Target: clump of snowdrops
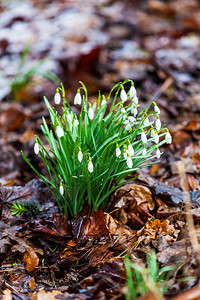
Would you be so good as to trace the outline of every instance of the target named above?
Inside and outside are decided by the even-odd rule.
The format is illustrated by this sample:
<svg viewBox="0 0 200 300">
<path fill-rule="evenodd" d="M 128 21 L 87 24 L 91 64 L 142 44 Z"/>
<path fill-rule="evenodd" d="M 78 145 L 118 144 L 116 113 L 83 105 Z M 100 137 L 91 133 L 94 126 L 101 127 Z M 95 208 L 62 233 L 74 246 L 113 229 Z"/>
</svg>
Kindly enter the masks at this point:
<svg viewBox="0 0 200 300">
<path fill-rule="evenodd" d="M 44 117 L 41 129 L 50 146 L 48 148 L 42 145 L 41 139 L 37 135 L 34 147 L 35 154 L 40 156 L 47 168 L 49 173 L 49 178 L 45 177 L 36 170 L 22 152 L 22 154 L 25 160 L 49 188 L 56 199 L 61 212 L 64 212 L 67 216 L 71 217 L 81 210 L 85 201 L 89 203 L 92 212 L 100 208 L 105 208 L 109 198 L 110 194 L 130 180 L 125 180 L 127 176 L 137 170 L 155 163 L 155 159 L 159 159 L 161 154 L 159 147 L 165 143 L 171 143 L 171 136 L 168 130 L 161 126 L 161 122 L 159 116 L 160 110 L 154 101 L 146 108 L 139 112 L 138 111 L 139 106 L 137 94 L 134 84 L 130 79 L 115 85 L 110 92 L 107 98 L 99 93 L 97 101 L 93 106 L 89 101 L 87 90 L 82 82 L 74 98 L 74 105 L 80 108 L 80 116 L 76 115 L 67 99 L 63 85 L 57 89 L 54 99 L 55 105 L 62 103 L 62 112 L 61 116 L 45 97 L 44 100 L 50 114 L 51 124 L 51 130 L 48 126 Z M 129 85 L 129 91 L 125 91 L 126 85 Z"/>
</svg>

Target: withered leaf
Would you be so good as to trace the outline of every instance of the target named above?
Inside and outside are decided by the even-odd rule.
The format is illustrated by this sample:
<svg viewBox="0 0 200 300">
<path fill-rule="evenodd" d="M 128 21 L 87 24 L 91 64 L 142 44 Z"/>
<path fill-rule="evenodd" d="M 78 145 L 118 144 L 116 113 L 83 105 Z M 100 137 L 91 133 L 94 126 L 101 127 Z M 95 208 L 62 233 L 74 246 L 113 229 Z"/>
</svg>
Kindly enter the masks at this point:
<svg viewBox="0 0 200 300">
<path fill-rule="evenodd" d="M 28 272 L 32 272 L 36 267 L 39 263 L 39 259 L 35 252 L 30 248 L 29 250 L 28 248 L 24 255 L 22 260 L 25 265 L 26 271 Z"/>
</svg>

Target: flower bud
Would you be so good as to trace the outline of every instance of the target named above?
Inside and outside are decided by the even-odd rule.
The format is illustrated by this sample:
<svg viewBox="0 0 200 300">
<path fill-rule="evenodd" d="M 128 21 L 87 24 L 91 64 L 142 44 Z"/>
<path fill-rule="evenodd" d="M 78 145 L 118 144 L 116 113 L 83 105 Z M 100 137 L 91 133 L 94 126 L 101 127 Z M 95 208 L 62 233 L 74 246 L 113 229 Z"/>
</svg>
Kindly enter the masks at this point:
<svg viewBox="0 0 200 300">
<path fill-rule="evenodd" d="M 128 156 L 127 159 L 127 166 L 130 168 L 132 168 L 133 164 L 132 160 L 130 156 Z"/>
<path fill-rule="evenodd" d="M 165 137 L 166 142 L 167 144 L 171 144 L 172 142 L 172 137 L 169 131 L 167 131 Z"/>
<path fill-rule="evenodd" d="M 158 131 L 161 129 L 161 122 L 159 118 L 158 116 L 155 124 L 157 132 Z"/>
<path fill-rule="evenodd" d="M 118 158 L 121 154 L 121 151 L 118 145 L 117 144 L 116 151 L 116 155 Z"/>
<path fill-rule="evenodd" d="M 89 108 L 88 113 L 89 119 L 92 120 L 94 119 L 94 113 L 92 108 L 90 104 L 89 103 Z"/>
<path fill-rule="evenodd" d="M 37 156 L 39 153 L 40 147 L 38 142 L 36 141 L 34 145 L 34 152 Z"/>
<path fill-rule="evenodd" d="M 93 172 L 93 168 L 94 168 L 93 164 L 91 160 L 89 160 L 88 165 L 88 170 L 91 174 Z"/>
<path fill-rule="evenodd" d="M 134 98 L 137 96 L 137 93 L 135 88 L 134 85 L 132 85 L 129 91 L 129 97 L 133 99 Z"/>
<path fill-rule="evenodd" d="M 59 105 L 61 101 L 61 97 L 59 92 L 57 91 L 54 96 L 54 101 L 56 105 Z"/>
<path fill-rule="evenodd" d="M 57 126 L 56 131 L 56 133 L 59 139 L 60 138 L 63 136 L 64 136 L 64 132 L 61 126 Z"/>
<path fill-rule="evenodd" d="M 127 95 L 124 89 L 124 88 L 123 86 L 120 93 L 120 97 L 123 102 L 127 101 Z"/>
<path fill-rule="evenodd" d="M 141 139 L 144 145 L 145 143 L 146 145 L 147 141 L 146 135 L 144 131 L 142 131 L 141 134 Z"/>
<path fill-rule="evenodd" d="M 81 95 L 80 90 L 78 90 L 74 98 L 74 105 L 78 104 L 79 105 L 83 104 L 82 103 L 82 99 Z"/>
<path fill-rule="evenodd" d="M 156 157 L 159 158 L 160 158 L 161 154 L 161 153 L 159 149 L 160 148 L 157 148 L 156 153 Z"/>
</svg>

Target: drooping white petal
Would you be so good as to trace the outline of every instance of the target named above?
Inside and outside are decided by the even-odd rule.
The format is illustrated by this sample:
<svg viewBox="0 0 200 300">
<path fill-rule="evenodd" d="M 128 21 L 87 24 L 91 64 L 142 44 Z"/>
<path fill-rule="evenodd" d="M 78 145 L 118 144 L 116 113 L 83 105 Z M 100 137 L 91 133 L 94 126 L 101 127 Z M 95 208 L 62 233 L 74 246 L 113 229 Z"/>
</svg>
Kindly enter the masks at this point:
<svg viewBox="0 0 200 300">
<path fill-rule="evenodd" d="M 79 162 L 81 162 L 83 158 L 83 154 L 81 150 L 79 150 L 78 154 L 78 158 Z"/>
<path fill-rule="evenodd" d="M 157 118 L 155 125 L 156 126 L 156 130 L 159 131 L 161 128 L 161 122 L 159 118 Z"/>
<path fill-rule="evenodd" d="M 101 106 L 106 105 L 104 104 L 108 104 L 107 103 L 106 99 L 103 99 L 101 103 Z"/>
<path fill-rule="evenodd" d="M 34 145 L 34 152 L 37 156 L 38 155 L 40 148 L 39 144 L 37 141 Z"/>
<path fill-rule="evenodd" d="M 167 144 L 171 144 L 172 142 L 172 137 L 170 133 L 168 132 L 170 131 L 167 131 L 165 137 L 165 139 Z"/>
<path fill-rule="evenodd" d="M 92 161 L 89 161 L 88 166 L 88 170 L 91 174 L 93 171 L 94 167 Z"/>
<path fill-rule="evenodd" d="M 74 121 L 74 125 L 76 128 L 79 124 L 79 123 L 78 119 L 75 119 Z"/>
<path fill-rule="evenodd" d="M 125 114 L 126 112 L 125 108 L 123 106 L 121 109 L 121 113 Z"/>
<path fill-rule="evenodd" d="M 130 156 L 128 156 L 127 159 L 127 166 L 130 168 L 132 168 L 133 164 L 132 160 Z"/>
<path fill-rule="evenodd" d="M 136 105 L 138 105 L 139 100 L 137 96 L 135 96 L 132 100 L 132 102 Z"/>
<path fill-rule="evenodd" d="M 130 90 L 129 91 L 129 97 L 132 98 L 136 97 L 137 95 L 137 94 L 136 90 L 134 86 L 131 86 Z"/>
<path fill-rule="evenodd" d="M 155 130 L 153 128 L 151 131 L 151 137 L 154 137 L 155 135 Z"/>
<path fill-rule="evenodd" d="M 63 185 L 60 185 L 59 190 L 60 190 L 60 194 L 63 195 L 64 195 L 64 189 Z"/>
<path fill-rule="evenodd" d="M 94 118 L 94 113 L 92 107 L 89 107 L 88 114 L 90 120 L 93 120 Z"/>
<path fill-rule="evenodd" d="M 132 125 L 128 124 L 125 126 L 125 131 L 126 131 L 130 130 L 131 126 Z"/>
<path fill-rule="evenodd" d="M 156 104 L 154 107 L 154 111 L 158 114 L 160 114 L 160 110 L 158 106 Z"/>
<path fill-rule="evenodd" d="M 119 147 L 116 147 L 116 155 L 118 158 L 121 154 L 121 151 Z"/>
<path fill-rule="evenodd" d="M 125 160 L 126 159 L 127 159 L 128 156 L 126 150 L 123 154 Z"/>
<path fill-rule="evenodd" d="M 146 147 L 144 147 L 142 152 L 142 156 L 143 154 L 145 156 L 147 152 L 146 149 Z"/>
<path fill-rule="evenodd" d="M 131 144 L 129 144 L 128 147 L 128 151 L 130 156 L 133 156 L 134 154 L 134 150 Z"/>
<path fill-rule="evenodd" d="M 154 137 L 154 141 L 157 145 L 159 142 L 159 137 L 157 133 L 156 132 L 154 136 L 153 139 Z"/>
<path fill-rule="evenodd" d="M 132 106 L 131 113 L 132 113 L 135 118 L 137 114 L 137 107 L 136 106 Z"/>
<path fill-rule="evenodd" d="M 146 145 L 147 141 L 146 135 L 144 131 L 142 131 L 141 135 L 141 139 L 144 145 L 145 143 Z"/>
<path fill-rule="evenodd" d="M 128 119 L 130 122 L 131 123 L 135 123 L 136 119 L 132 116 L 129 116 Z"/>
<path fill-rule="evenodd" d="M 123 102 L 127 101 L 127 95 L 124 89 L 122 89 L 120 93 L 120 97 Z"/>
<path fill-rule="evenodd" d="M 161 153 L 159 149 L 160 148 L 157 148 L 156 153 L 156 157 L 159 158 L 160 158 L 161 154 Z"/>
<path fill-rule="evenodd" d="M 144 126 L 149 126 L 150 124 L 148 116 L 147 116 L 145 120 L 144 121 Z"/>
<path fill-rule="evenodd" d="M 57 105 L 59 105 L 61 101 L 61 97 L 59 92 L 56 92 L 54 96 L 54 103 Z"/>
<path fill-rule="evenodd" d="M 74 98 L 74 104 L 77 105 L 75 104 L 81 105 L 82 103 L 82 97 L 80 93 L 81 92 L 77 92 Z"/>
<path fill-rule="evenodd" d="M 57 126 L 56 131 L 56 133 L 59 139 L 60 138 L 63 136 L 64 136 L 64 132 L 61 126 Z"/>
<path fill-rule="evenodd" d="M 72 117 L 70 113 L 67 113 L 67 119 L 69 123 L 72 123 Z"/>
</svg>

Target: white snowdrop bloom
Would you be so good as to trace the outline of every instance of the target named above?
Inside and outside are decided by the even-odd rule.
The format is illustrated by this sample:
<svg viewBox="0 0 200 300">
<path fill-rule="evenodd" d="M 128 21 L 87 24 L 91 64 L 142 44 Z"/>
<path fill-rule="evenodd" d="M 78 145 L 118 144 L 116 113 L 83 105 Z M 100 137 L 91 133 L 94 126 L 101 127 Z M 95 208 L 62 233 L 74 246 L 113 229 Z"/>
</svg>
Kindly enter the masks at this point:
<svg viewBox="0 0 200 300">
<path fill-rule="evenodd" d="M 128 151 L 130 156 L 133 156 L 134 154 L 134 150 L 131 144 L 129 144 L 128 147 Z"/>
<path fill-rule="evenodd" d="M 121 151 L 119 147 L 116 147 L 116 155 L 118 158 L 121 154 Z"/>
<path fill-rule="evenodd" d="M 38 142 L 36 141 L 34 145 L 34 152 L 37 156 L 39 153 L 40 147 Z"/>
<path fill-rule="evenodd" d="M 141 154 L 145 156 L 147 154 L 146 147 L 144 147 L 142 152 L 143 153 Z"/>
<path fill-rule="evenodd" d="M 126 114 L 126 111 L 124 107 L 121 108 L 121 113 L 124 114 Z"/>
<path fill-rule="evenodd" d="M 83 104 L 82 103 L 82 97 L 80 91 L 77 91 L 77 92 L 74 98 L 74 105 L 78 104 L 79 105 Z"/>
<path fill-rule="evenodd" d="M 148 116 L 147 115 L 146 119 L 145 119 L 143 124 L 145 125 L 143 126 L 149 126 L 150 124 Z"/>
<path fill-rule="evenodd" d="M 147 141 L 146 135 L 144 131 L 142 131 L 141 134 L 141 139 L 144 145 L 145 143 L 146 145 Z"/>
<path fill-rule="evenodd" d="M 125 125 L 129 124 L 129 120 L 127 118 L 124 122 L 124 126 Z"/>
<path fill-rule="evenodd" d="M 89 160 L 88 165 L 88 170 L 91 174 L 92 173 L 94 168 L 93 164 L 91 160 Z"/>
<path fill-rule="evenodd" d="M 74 120 L 74 125 L 76 128 L 79 124 L 79 122 L 77 118 Z"/>
<path fill-rule="evenodd" d="M 158 114 L 160 114 L 160 110 L 158 106 L 156 105 L 154 105 L 154 111 Z"/>
<path fill-rule="evenodd" d="M 131 123 L 133 124 L 133 122 L 134 124 L 136 120 L 133 116 L 129 116 L 128 119 L 130 122 Z"/>
<path fill-rule="evenodd" d="M 62 195 L 64 195 L 64 188 L 62 184 L 61 184 L 59 188 L 61 196 Z"/>
<path fill-rule="evenodd" d="M 127 101 L 127 95 L 125 90 L 123 89 L 121 89 L 120 96 L 120 97 L 123 102 Z"/>
<path fill-rule="evenodd" d="M 78 158 L 79 162 L 81 162 L 83 158 L 83 154 L 81 150 L 79 150 L 78 154 Z"/>
<path fill-rule="evenodd" d="M 156 126 L 156 130 L 159 131 L 161 128 L 161 122 L 159 118 L 157 118 L 155 125 Z"/>
<path fill-rule="evenodd" d="M 125 127 L 125 131 L 126 131 L 130 130 L 131 126 L 131 124 L 127 124 Z"/>
<path fill-rule="evenodd" d="M 54 96 L 54 103 L 57 105 L 59 105 L 61 101 L 61 97 L 59 92 L 56 92 Z"/>
<path fill-rule="evenodd" d="M 92 108 L 90 105 L 88 112 L 89 119 L 92 120 L 94 119 L 94 113 Z"/>
<path fill-rule="evenodd" d="M 154 136 L 153 139 L 154 137 L 154 141 L 157 145 L 159 142 L 159 137 L 157 133 L 156 132 Z"/>
<path fill-rule="evenodd" d="M 132 168 L 133 164 L 132 160 L 130 156 L 128 156 L 127 159 L 127 166 L 130 168 Z"/>
<path fill-rule="evenodd" d="M 60 138 L 63 136 L 64 136 L 64 132 L 61 126 L 57 126 L 56 131 L 56 133 L 59 139 Z"/>
<path fill-rule="evenodd" d="M 129 91 L 129 97 L 133 99 L 133 98 L 137 96 L 137 93 L 135 87 L 132 85 Z"/>
<path fill-rule="evenodd" d="M 132 106 L 131 113 L 132 113 L 135 118 L 137 114 L 137 107 L 136 106 Z"/>
<path fill-rule="evenodd" d="M 172 137 L 169 131 L 167 131 L 165 137 L 166 142 L 167 144 L 171 144 L 172 142 Z"/>
<path fill-rule="evenodd" d="M 103 99 L 101 103 L 101 106 L 106 105 L 104 104 L 108 104 L 107 103 L 106 99 Z"/>
<path fill-rule="evenodd" d="M 128 155 L 127 156 L 127 151 L 126 151 L 123 153 L 124 159 L 127 159 Z"/>
<path fill-rule="evenodd" d="M 70 113 L 67 113 L 67 119 L 69 123 L 72 123 L 72 117 Z"/>
<path fill-rule="evenodd" d="M 155 135 L 155 130 L 153 128 L 151 131 L 151 137 L 154 137 Z"/>
<path fill-rule="evenodd" d="M 157 148 L 156 153 L 156 157 L 159 158 L 160 158 L 161 154 L 161 153 L 159 149 L 160 148 Z"/>
<path fill-rule="evenodd" d="M 138 97 L 136 95 L 132 100 L 132 102 L 136 105 L 138 105 L 139 101 Z"/>
</svg>

